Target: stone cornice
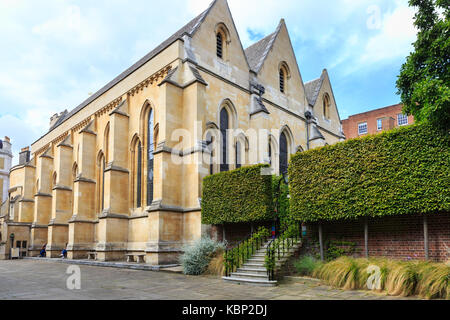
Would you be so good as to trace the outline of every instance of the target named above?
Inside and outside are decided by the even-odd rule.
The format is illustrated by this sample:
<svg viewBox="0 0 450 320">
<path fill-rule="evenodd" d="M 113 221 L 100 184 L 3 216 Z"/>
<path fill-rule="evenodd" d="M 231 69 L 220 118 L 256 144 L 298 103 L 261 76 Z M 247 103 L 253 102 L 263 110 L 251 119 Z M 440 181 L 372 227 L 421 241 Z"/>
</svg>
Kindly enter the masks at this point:
<svg viewBox="0 0 450 320">
<path fill-rule="evenodd" d="M 163 79 L 169 72 L 172 68 L 173 67 L 169 65 L 161 69 L 160 70 L 144 80 L 127 92 L 127 95 L 132 96 L 133 96 L 139 92 L 145 90 L 143 89 L 148 87 L 148 86 L 158 82 L 160 78 Z"/>
<path fill-rule="evenodd" d="M 80 177 L 77 177 L 74 181 L 74 183 L 84 182 L 85 183 L 95 184 L 97 182 L 94 180 L 90 179 L 79 176 Z"/>
<path fill-rule="evenodd" d="M 145 211 L 149 213 L 154 212 L 166 212 L 181 213 L 185 213 L 201 211 L 201 207 L 195 208 L 183 208 L 183 207 L 167 205 L 163 204 L 161 200 L 157 200 L 153 202 L 151 206 L 147 207 Z"/>
<path fill-rule="evenodd" d="M 180 150 L 174 149 L 165 145 L 165 141 L 159 143 L 156 149 L 153 153 L 155 155 L 162 153 L 174 154 L 175 155 L 182 157 L 193 154 L 198 153 L 205 153 L 210 154 L 211 152 L 207 146 L 206 141 L 198 141 L 196 146 L 182 150 Z"/>
<path fill-rule="evenodd" d="M 34 229 L 44 229 L 48 228 L 48 225 L 39 225 L 35 222 L 34 221 L 31 225 L 31 228 Z"/>
<path fill-rule="evenodd" d="M 130 173 L 128 169 L 117 166 L 116 166 L 112 163 L 108 163 L 104 171 L 106 172 L 111 171 L 121 172 L 124 173 Z"/>
<path fill-rule="evenodd" d="M 57 219 L 54 219 L 50 220 L 50 221 L 48 225 L 49 227 L 52 226 L 60 226 L 67 227 L 70 225 L 67 223 L 59 223 L 55 221 Z"/>
<path fill-rule="evenodd" d="M 70 220 L 69 219 L 68 224 L 76 223 L 93 224 L 97 224 L 98 222 L 99 221 L 90 220 L 80 219 L 76 216 L 72 216 Z"/>
<path fill-rule="evenodd" d="M 7 222 L 8 226 L 17 226 L 32 227 L 32 223 L 16 222 Z"/>
<path fill-rule="evenodd" d="M 70 191 L 71 193 L 72 189 L 72 188 L 66 186 L 56 185 L 52 190 Z"/>
<path fill-rule="evenodd" d="M 38 197 L 50 197 L 51 199 L 52 195 L 50 194 L 40 192 L 37 193 L 33 196 Z"/>
<path fill-rule="evenodd" d="M 113 213 L 109 212 L 109 209 L 105 209 L 99 216 L 99 220 L 111 218 L 112 219 L 121 219 L 128 220 L 129 218 L 129 216 L 122 214 Z"/>
<path fill-rule="evenodd" d="M 110 112 L 119 105 L 122 101 L 122 97 L 119 97 L 98 111 L 94 114 L 97 117 L 99 117 Z"/>
<path fill-rule="evenodd" d="M 36 202 L 32 199 L 28 199 L 22 198 L 24 199 L 19 200 L 19 202 L 33 203 Z"/>
</svg>

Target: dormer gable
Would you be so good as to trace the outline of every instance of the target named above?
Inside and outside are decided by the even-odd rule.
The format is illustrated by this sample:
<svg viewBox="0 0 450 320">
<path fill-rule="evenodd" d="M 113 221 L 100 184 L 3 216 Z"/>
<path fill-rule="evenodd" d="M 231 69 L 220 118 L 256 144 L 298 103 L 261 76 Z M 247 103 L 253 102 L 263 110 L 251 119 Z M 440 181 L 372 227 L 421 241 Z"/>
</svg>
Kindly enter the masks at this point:
<svg viewBox="0 0 450 320">
<path fill-rule="evenodd" d="M 217 0 L 213 2 L 203 20 L 190 40 L 189 47 L 190 52 L 195 58 L 194 62 L 211 70 L 225 78 L 242 79 L 247 79 L 246 87 L 248 87 L 248 73 L 250 68 L 237 30 L 230 10 L 226 0 Z"/>
<path fill-rule="evenodd" d="M 245 50 L 251 69 L 256 74 L 257 80 L 266 88 L 265 98 L 274 102 L 281 106 L 297 113 L 301 114 L 306 110 L 307 104 L 302 78 L 286 24 L 282 18 L 275 32 L 267 36 Z"/>
<path fill-rule="evenodd" d="M 341 132 L 341 121 L 334 94 L 328 71 L 324 69 L 320 78 L 310 81 L 305 83 L 305 88 L 309 105 L 319 125 L 335 132 Z"/>
</svg>

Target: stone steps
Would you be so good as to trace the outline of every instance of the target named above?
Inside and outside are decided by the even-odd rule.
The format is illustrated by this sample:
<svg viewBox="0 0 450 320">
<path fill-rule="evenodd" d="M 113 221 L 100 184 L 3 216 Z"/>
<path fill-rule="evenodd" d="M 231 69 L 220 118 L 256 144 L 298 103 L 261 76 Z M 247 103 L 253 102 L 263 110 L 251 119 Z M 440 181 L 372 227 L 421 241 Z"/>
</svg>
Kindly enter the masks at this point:
<svg viewBox="0 0 450 320">
<path fill-rule="evenodd" d="M 249 259 L 239 268 L 235 272 L 231 273 L 229 277 L 223 277 L 223 280 L 235 283 L 243 284 L 247 284 L 261 286 L 276 286 L 278 281 L 270 281 L 267 270 L 265 266 L 265 259 L 267 251 L 268 246 L 271 241 L 267 241 L 260 249 L 256 251 L 254 255 Z M 290 256 L 298 250 L 301 245 L 301 241 L 295 242 L 294 240 L 294 246 L 290 249 L 285 251 L 284 257 L 276 261 L 276 269 L 281 268 L 284 263 L 288 260 Z"/>
<path fill-rule="evenodd" d="M 245 267 L 239 268 L 237 269 L 237 273 L 254 274 L 263 275 L 267 275 L 267 271 L 266 268 L 262 267 L 263 268 L 253 268 L 247 267 L 243 266 Z"/>
<path fill-rule="evenodd" d="M 263 280 L 247 279 L 238 278 L 230 277 L 223 277 L 222 279 L 226 281 L 235 283 L 240 284 L 247 284 L 259 286 L 265 286 L 270 287 L 277 286 L 278 282 L 276 281 Z"/>
</svg>

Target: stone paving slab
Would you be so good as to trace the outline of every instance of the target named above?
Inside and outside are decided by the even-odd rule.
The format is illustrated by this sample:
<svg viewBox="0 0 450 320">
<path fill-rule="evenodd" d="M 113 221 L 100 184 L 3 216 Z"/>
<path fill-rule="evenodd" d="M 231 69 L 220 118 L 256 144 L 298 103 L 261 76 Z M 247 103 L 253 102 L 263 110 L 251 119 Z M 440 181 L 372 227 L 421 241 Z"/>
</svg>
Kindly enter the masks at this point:
<svg viewBox="0 0 450 320">
<path fill-rule="evenodd" d="M 219 277 L 209 276 L 187 276 L 179 273 L 157 272 L 109 267 L 101 267 L 89 265 L 78 265 L 81 274 L 81 290 L 68 290 L 66 283 L 71 274 L 67 274 L 70 260 L 64 263 L 53 261 L 33 260 L 0 261 L 0 300 L 26 299 L 55 300 L 124 300 L 128 299 L 139 300 L 273 300 L 346 300 L 361 299 L 366 300 L 393 299 L 397 298 L 374 294 L 364 291 L 346 291 L 333 289 L 314 280 L 282 281 L 278 287 L 257 287 L 224 282 Z"/>
</svg>

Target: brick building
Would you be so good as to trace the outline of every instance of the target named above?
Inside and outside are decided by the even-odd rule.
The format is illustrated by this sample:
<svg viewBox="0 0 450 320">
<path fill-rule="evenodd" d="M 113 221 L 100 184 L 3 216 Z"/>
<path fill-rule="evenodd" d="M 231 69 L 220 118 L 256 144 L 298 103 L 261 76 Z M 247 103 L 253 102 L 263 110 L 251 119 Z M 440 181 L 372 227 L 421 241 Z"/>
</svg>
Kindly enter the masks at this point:
<svg viewBox="0 0 450 320">
<path fill-rule="evenodd" d="M 405 115 L 402 113 L 403 104 L 397 104 L 390 106 L 366 112 L 350 116 L 349 118 L 342 121 L 343 130 L 347 139 L 351 139 L 367 135 L 368 134 L 375 134 L 401 126 L 410 125 L 414 123 L 414 117 Z"/>
</svg>

